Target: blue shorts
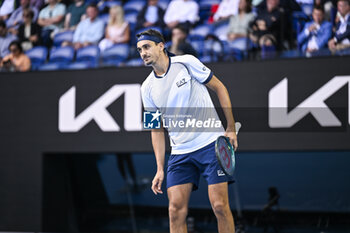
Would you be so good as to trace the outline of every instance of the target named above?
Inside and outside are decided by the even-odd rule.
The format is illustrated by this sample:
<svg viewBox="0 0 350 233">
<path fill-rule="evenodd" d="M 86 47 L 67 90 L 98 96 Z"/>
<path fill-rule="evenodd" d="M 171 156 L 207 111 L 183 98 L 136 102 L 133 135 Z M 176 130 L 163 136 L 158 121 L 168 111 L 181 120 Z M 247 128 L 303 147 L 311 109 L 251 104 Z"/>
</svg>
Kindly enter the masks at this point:
<svg viewBox="0 0 350 233">
<path fill-rule="evenodd" d="M 198 189 L 199 181 L 201 174 L 207 181 L 208 185 L 226 182 L 230 183 L 234 182 L 233 177 L 225 175 L 220 166 L 217 160 L 215 152 L 215 141 L 200 149 L 190 153 L 177 155 L 170 155 L 168 162 L 167 175 L 167 188 L 177 185 L 189 183 L 193 183 L 193 190 Z"/>
</svg>

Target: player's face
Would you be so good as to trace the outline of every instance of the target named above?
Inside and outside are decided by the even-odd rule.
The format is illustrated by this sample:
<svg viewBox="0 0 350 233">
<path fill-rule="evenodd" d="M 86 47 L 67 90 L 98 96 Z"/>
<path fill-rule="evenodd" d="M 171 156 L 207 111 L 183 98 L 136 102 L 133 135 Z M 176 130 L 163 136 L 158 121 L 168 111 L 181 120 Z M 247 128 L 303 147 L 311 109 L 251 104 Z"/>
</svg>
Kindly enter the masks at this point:
<svg viewBox="0 0 350 233">
<path fill-rule="evenodd" d="M 145 65 L 150 66 L 156 63 L 158 60 L 164 48 L 161 43 L 156 44 L 155 42 L 148 40 L 143 40 L 137 43 L 137 49 L 139 53 L 145 64 Z"/>
</svg>

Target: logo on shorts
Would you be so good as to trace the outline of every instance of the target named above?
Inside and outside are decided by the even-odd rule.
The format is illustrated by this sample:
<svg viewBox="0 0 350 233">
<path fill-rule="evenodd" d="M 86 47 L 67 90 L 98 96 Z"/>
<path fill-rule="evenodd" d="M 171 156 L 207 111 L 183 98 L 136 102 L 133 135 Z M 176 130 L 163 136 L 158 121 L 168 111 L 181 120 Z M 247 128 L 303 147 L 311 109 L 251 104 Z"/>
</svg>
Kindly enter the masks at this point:
<svg viewBox="0 0 350 233">
<path fill-rule="evenodd" d="M 158 109 L 156 112 L 146 111 L 144 111 L 143 118 L 143 125 L 144 129 L 159 129 L 161 125 L 161 121 L 160 118 L 161 114 Z"/>
<path fill-rule="evenodd" d="M 225 176 L 225 173 L 221 170 L 217 170 L 217 175 L 220 176 Z"/>
</svg>

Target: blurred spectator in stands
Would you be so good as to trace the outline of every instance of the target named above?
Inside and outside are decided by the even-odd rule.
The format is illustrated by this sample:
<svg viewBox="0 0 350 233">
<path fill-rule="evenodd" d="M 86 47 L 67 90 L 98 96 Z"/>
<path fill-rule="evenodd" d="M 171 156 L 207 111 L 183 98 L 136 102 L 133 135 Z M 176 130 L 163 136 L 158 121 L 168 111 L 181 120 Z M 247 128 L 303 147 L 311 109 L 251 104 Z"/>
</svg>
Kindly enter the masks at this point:
<svg viewBox="0 0 350 233">
<path fill-rule="evenodd" d="M 41 10 L 43 7 L 45 3 L 45 0 L 30 0 L 30 6 L 39 10 Z"/>
<path fill-rule="evenodd" d="M 228 35 L 228 40 L 232 41 L 239 38 L 243 37 L 247 37 L 249 26 L 254 19 L 255 17 L 253 13 L 250 11 L 252 11 L 252 7 L 251 0 L 240 0 L 239 3 L 239 14 L 235 15 L 236 16 L 231 16 L 229 24 Z"/>
<path fill-rule="evenodd" d="M 172 29 L 179 24 L 180 24 L 189 29 L 198 21 L 199 17 L 199 6 L 197 2 L 193 0 L 172 0 L 169 4 L 164 17 L 164 21 L 169 29 Z"/>
<path fill-rule="evenodd" d="M 66 16 L 65 15 L 64 29 L 69 30 L 67 29 L 74 30 L 75 30 L 78 24 L 81 20 L 85 19 L 86 5 L 84 2 L 84 0 L 74 0 L 74 3 L 71 3 L 68 8 Z"/>
<path fill-rule="evenodd" d="M 331 4 L 335 3 L 336 5 L 337 1 L 338 0 L 314 0 L 313 3 L 315 5 L 320 5 L 324 6 L 328 3 L 333 3 Z"/>
<path fill-rule="evenodd" d="M 48 0 L 48 5 L 40 11 L 39 16 L 38 23 L 42 28 L 42 32 L 41 37 L 44 45 L 48 47 L 51 47 L 52 43 L 52 39 L 55 33 L 57 33 L 63 26 L 64 17 L 66 10 L 66 8 L 64 4 L 56 2 L 58 1 L 56 0 Z"/>
<path fill-rule="evenodd" d="M 325 20 L 332 22 L 334 22 L 336 12 L 337 0 L 314 0 L 314 6 L 322 6 L 325 12 Z"/>
<path fill-rule="evenodd" d="M 164 19 L 163 21 L 165 11 L 159 6 L 156 4 L 158 4 L 158 0 L 148 0 L 148 4 L 144 6 L 142 10 L 138 13 L 137 19 L 136 30 L 153 26 L 156 27 L 164 28 L 165 26 Z"/>
<path fill-rule="evenodd" d="M 251 40 L 255 43 L 261 47 L 266 46 L 270 47 L 273 46 L 278 49 L 282 48 L 283 31 L 284 23 L 284 10 L 279 6 L 280 0 L 266 0 L 266 8 L 261 8 L 263 9 L 258 10 L 258 14 L 252 26 L 253 31 L 251 35 Z"/>
<path fill-rule="evenodd" d="M 252 5 L 255 7 L 259 6 L 260 3 L 264 1 L 262 0 L 252 0 Z"/>
<path fill-rule="evenodd" d="M 38 9 L 37 9 L 34 7 L 30 7 L 30 0 L 20 0 L 21 6 L 16 9 L 11 15 L 7 22 L 6 21 L 7 27 L 11 33 L 15 33 L 15 30 L 17 30 L 19 26 L 23 21 L 23 13 L 25 9 L 31 9 L 34 15 L 33 17 L 33 21 L 36 21 L 38 17 Z"/>
<path fill-rule="evenodd" d="M 0 2 L 0 20 L 4 20 L 4 21 L 8 19 L 13 11 L 16 9 L 16 0 L 3 0 L 1 1 Z"/>
<path fill-rule="evenodd" d="M 228 21 L 230 17 L 238 14 L 239 4 L 239 0 L 222 0 L 220 3 L 218 8 L 213 17 L 215 23 L 226 21 Z"/>
<path fill-rule="evenodd" d="M 309 5 L 313 5 L 314 1 L 315 0 L 296 0 L 294 1 L 300 5 L 305 5 L 303 4 Z"/>
<path fill-rule="evenodd" d="M 313 9 L 312 15 L 313 21 L 306 23 L 302 32 L 299 34 L 297 39 L 302 51 L 307 53 L 311 53 L 323 48 L 327 46 L 327 43 L 330 38 L 332 34 L 332 24 L 329 22 L 324 20 L 324 10 L 322 6 L 316 5 Z"/>
<path fill-rule="evenodd" d="M 314 0 L 294 0 L 297 2 L 301 9 L 303 13 L 307 15 L 307 16 L 311 18 L 313 6 Z"/>
<path fill-rule="evenodd" d="M 8 49 L 11 42 L 17 39 L 17 37 L 16 36 L 12 34 L 7 31 L 6 25 L 4 21 L 0 20 L 0 59 L 4 57 L 9 53 L 9 49 Z"/>
<path fill-rule="evenodd" d="M 107 26 L 105 30 L 105 38 L 99 43 L 99 47 L 101 51 L 103 51 L 113 46 L 114 44 L 125 43 L 129 42 L 130 38 L 130 33 L 129 24 L 124 19 L 124 12 L 122 7 L 120 6 L 112 6 L 114 7 L 110 8 L 109 15 L 109 21 Z"/>
<path fill-rule="evenodd" d="M 342 50 L 350 47 L 350 0 L 339 0 L 337 4 L 338 13 L 337 18 L 338 16 L 339 20 L 336 25 L 335 35 L 334 36 L 328 43 L 329 49 L 333 52 L 334 52 L 338 50 Z"/>
<path fill-rule="evenodd" d="M 294 0 L 280 0 L 278 5 L 286 12 L 291 13 L 295 11 L 300 11 L 302 10 L 299 4 Z M 257 5 L 258 10 L 261 10 L 266 9 L 266 4 L 267 0 L 263 0 L 259 5 Z"/>
<path fill-rule="evenodd" d="M 293 34 L 292 26 L 293 12 L 299 11 L 303 11 L 302 10 L 300 6 L 296 1 L 297 0 L 279 0 L 279 7 L 283 9 L 283 13 L 281 23 L 282 21 L 282 27 L 281 25 L 282 30 L 280 36 L 281 37 L 281 41 L 279 41 L 280 45 L 283 45 L 284 48 L 292 47 L 295 46 L 295 34 Z M 266 5 L 267 7 L 266 1 L 268 0 L 265 0 L 257 6 L 258 10 L 258 12 L 265 9 L 266 11 Z"/>
<path fill-rule="evenodd" d="M 112 3 L 112 5 L 121 4 L 125 4 L 128 0 L 117 1 L 115 0 L 95 0 L 93 1 L 94 5 L 96 3 L 98 10 L 99 8 L 99 13 L 102 14 L 108 14 L 109 12 L 109 8 L 110 10 L 111 5 L 108 4 Z M 116 4 L 113 4 L 114 3 Z"/>
<path fill-rule="evenodd" d="M 196 50 L 192 47 L 190 43 L 186 41 L 188 33 L 188 29 L 185 27 L 181 25 L 178 25 L 174 27 L 172 31 L 172 40 L 171 38 L 172 43 L 170 49 L 169 47 L 169 52 L 174 53 L 172 54 L 179 55 L 190 54 L 194 56 L 197 56 L 197 54 Z"/>
<path fill-rule="evenodd" d="M 80 22 L 75 30 L 73 38 L 73 45 L 76 50 L 80 48 L 85 47 L 91 45 L 97 45 L 103 36 L 104 32 L 104 22 L 96 16 L 98 16 L 98 9 L 96 5 L 92 4 L 91 4 L 86 8 L 86 13 L 88 18 Z M 62 46 L 67 46 L 72 44 L 72 43 L 68 42 L 63 42 Z"/>
<path fill-rule="evenodd" d="M 35 46 L 39 45 L 41 41 L 40 34 L 41 36 L 41 29 L 39 25 L 34 21 L 33 20 L 34 14 L 32 10 L 30 9 L 25 9 L 23 12 L 23 18 L 24 22 L 19 26 L 18 33 L 18 38 L 24 51 L 26 51 L 30 49 Z"/>
<path fill-rule="evenodd" d="M 314 0 L 313 3 L 315 7 L 316 5 L 326 7 L 324 6 L 331 4 L 332 6 L 336 6 L 338 0 Z M 324 9 L 326 11 L 325 7 Z"/>
<path fill-rule="evenodd" d="M 9 54 L 2 59 L 1 63 L 1 67 L 3 71 L 18 71 L 22 72 L 29 71 L 31 66 L 31 62 L 29 58 L 23 51 L 21 45 L 19 41 L 12 41 L 9 46 L 10 54 Z"/>
</svg>

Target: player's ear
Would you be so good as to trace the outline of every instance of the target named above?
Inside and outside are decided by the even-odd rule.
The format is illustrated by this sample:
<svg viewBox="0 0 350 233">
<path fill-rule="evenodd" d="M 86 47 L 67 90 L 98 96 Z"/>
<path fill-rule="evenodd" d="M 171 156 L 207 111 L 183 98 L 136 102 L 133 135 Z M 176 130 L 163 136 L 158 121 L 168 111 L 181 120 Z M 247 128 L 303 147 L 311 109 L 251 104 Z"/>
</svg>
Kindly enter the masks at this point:
<svg viewBox="0 0 350 233">
<path fill-rule="evenodd" d="M 163 42 L 160 42 L 159 45 L 160 51 L 163 51 L 165 46 Z"/>
</svg>

